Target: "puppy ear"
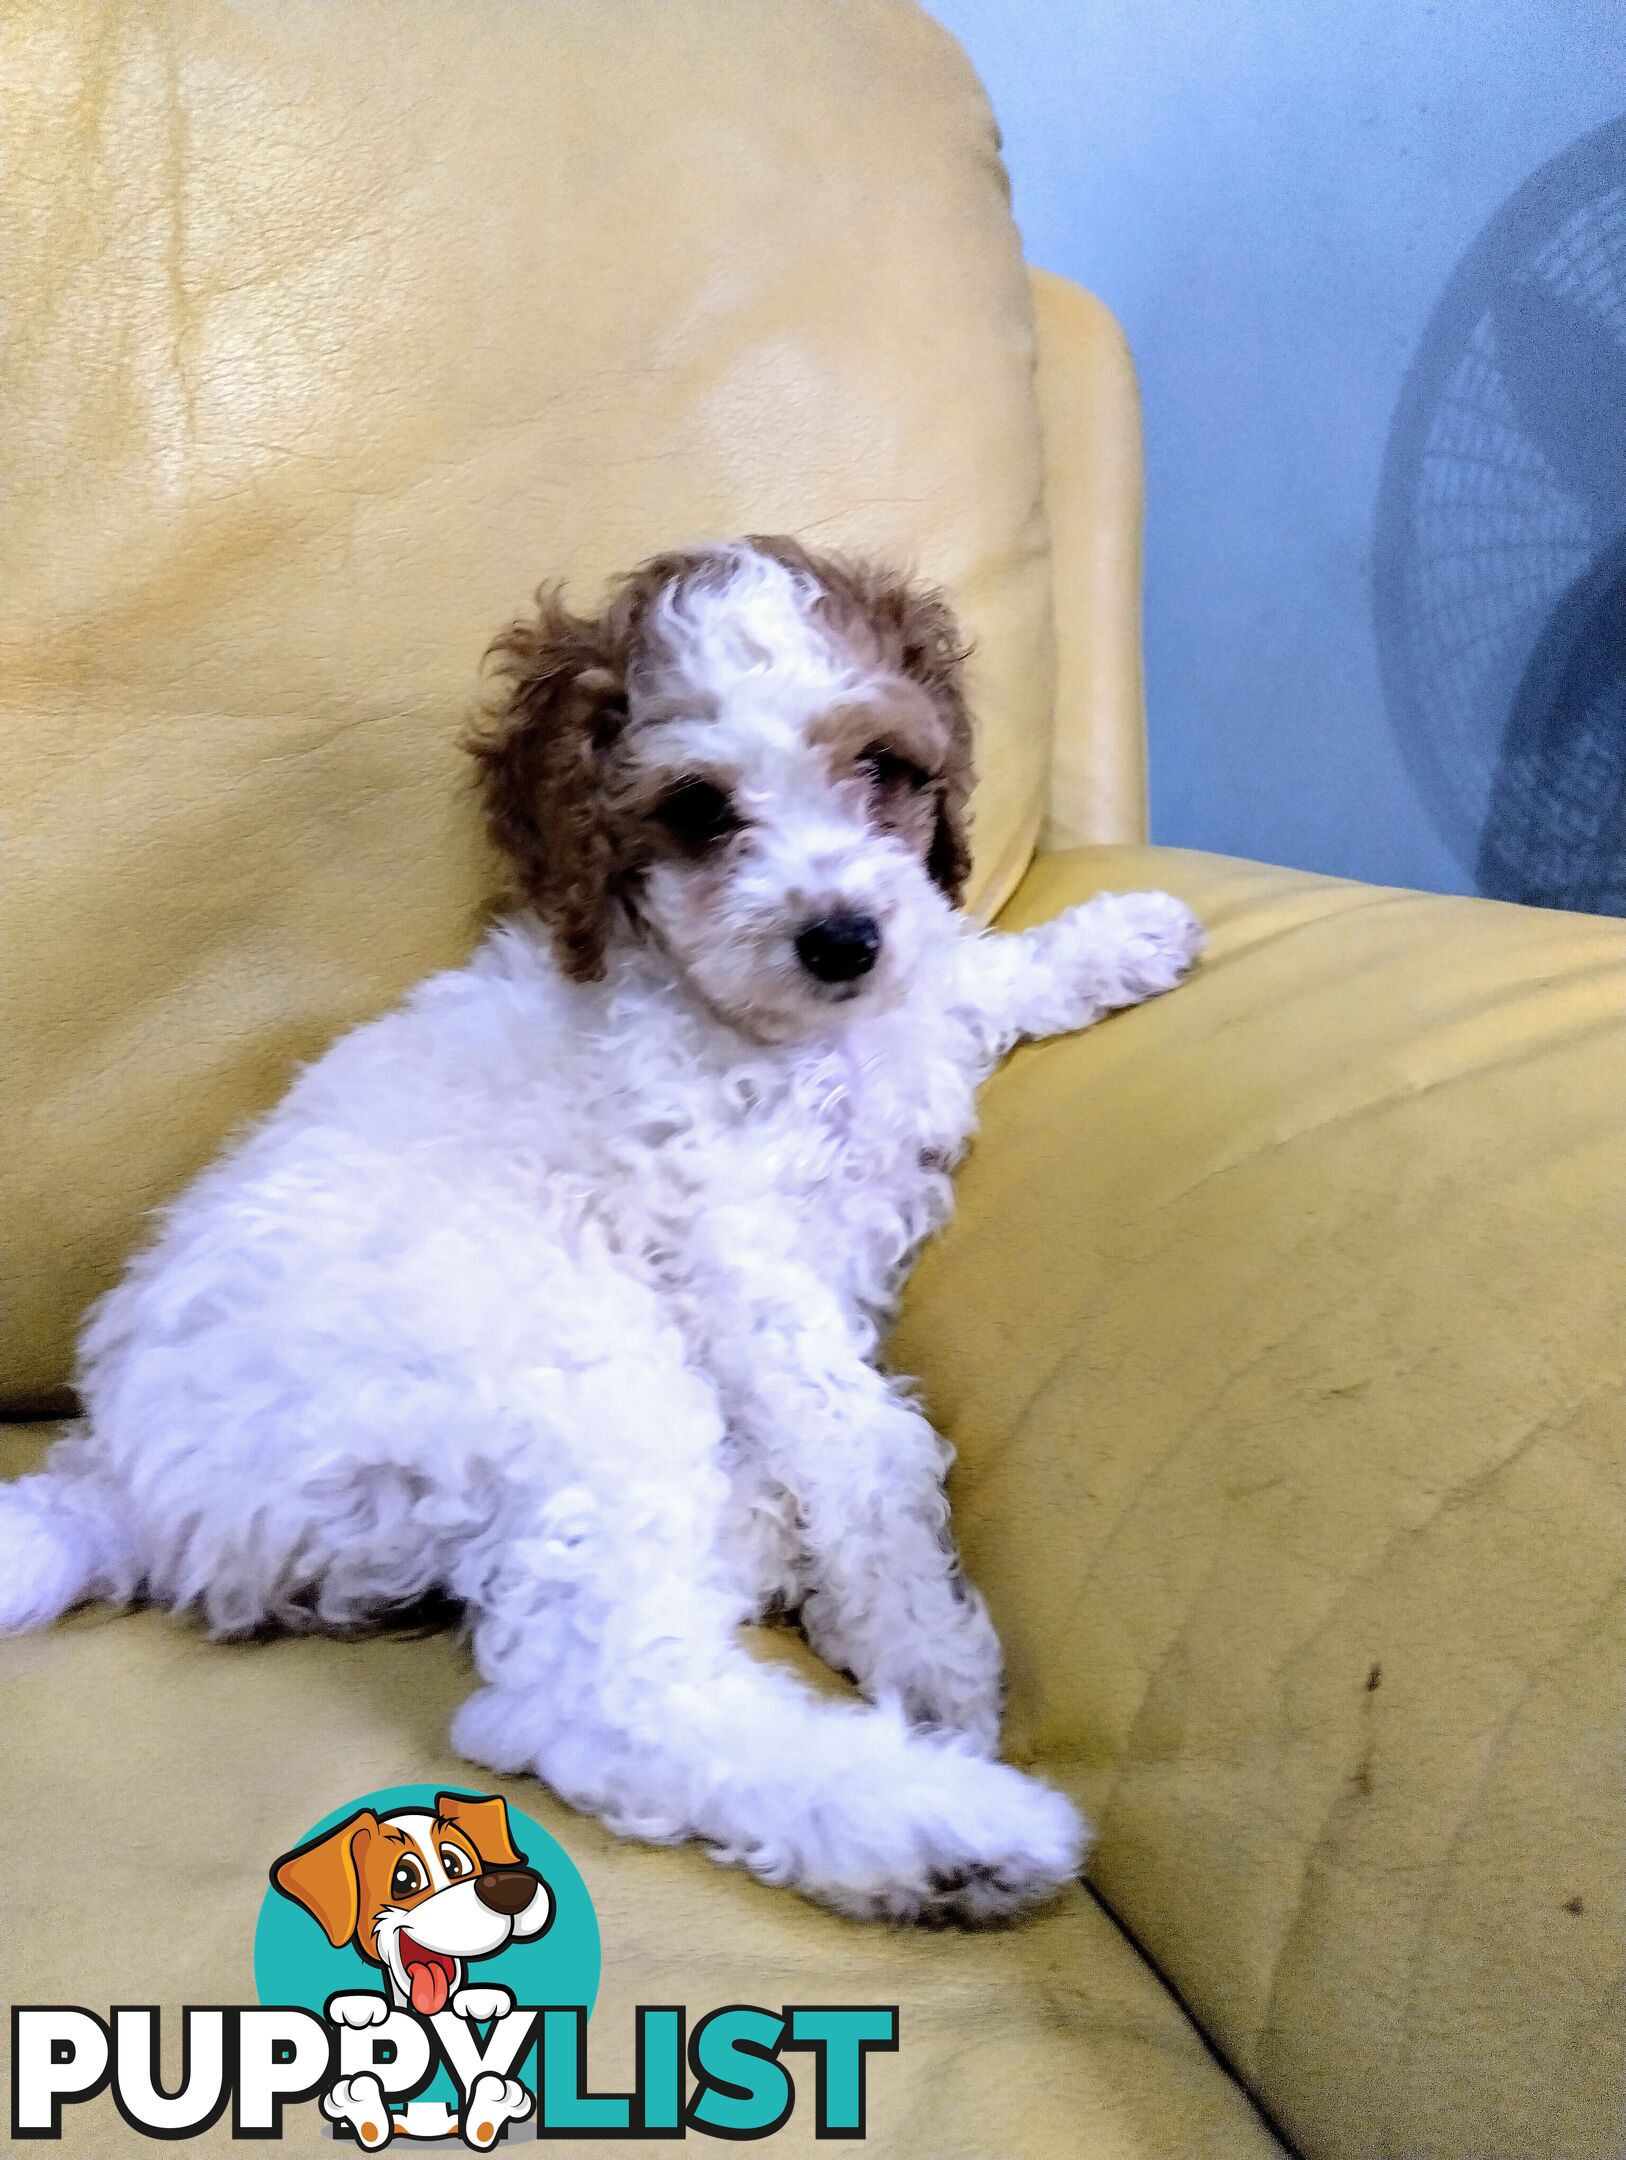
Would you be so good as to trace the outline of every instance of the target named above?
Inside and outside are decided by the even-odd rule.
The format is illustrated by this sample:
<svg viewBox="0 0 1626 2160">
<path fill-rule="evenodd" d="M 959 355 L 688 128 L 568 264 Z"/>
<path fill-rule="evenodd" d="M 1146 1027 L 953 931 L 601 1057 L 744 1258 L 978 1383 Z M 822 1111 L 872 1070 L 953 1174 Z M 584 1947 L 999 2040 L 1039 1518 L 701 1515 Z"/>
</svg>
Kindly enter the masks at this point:
<svg viewBox="0 0 1626 2160">
<path fill-rule="evenodd" d="M 941 778 L 936 823 L 927 858 L 927 872 L 955 905 L 960 904 L 971 867 L 969 803 L 974 783 L 973 728 L 965 687 L 965 667 L 972 651 L 943 592 L 900 579 L 887 579 L 876 596 L 877 605 L 899 638 L 902 671 L 928 692 L 947 730 L 948 747 Z"/>
<path fill-rule="evenodd" d="M 507 1805 L 501 1797 L 476 1798 L 444 1791 L 436 1796 L 436 1813 L 465 1831 L 482 1861 L 488 1865 L 515 1867 L 524 1864 L 525 1856 L 517 1850 L 512 1840 Z"/>
<path fill-rule="evenodd" d="M 354 1937 L 360 1917 L 360 1868 L 368 1845 L 380 1826 L 372 1810 L 362 1810 L 324 1835 L 274 1861 L 270 1871 L 271 1883 L 284 1895 L 305 1908 L 321 1925 L 331 1944 L 338 1948 Z"/>
<path fill-rule="evenodd" d="M 506 689 L 468 734 L 487 830 L 510 864 L 519 890 L 552 933 L 559 961 L 570 978 L 585 982 L 601 975 L 615 878 L 616 850 L 603 799 L 602 776 L 606 754 L 620 734 L 626 716 L 624 642 L 606 623 L 577 616 L 564 605 L 556 585 L 538 590 L 534 618 L 517 622 L 494 641 L 485 658 Z"/>
</svg>

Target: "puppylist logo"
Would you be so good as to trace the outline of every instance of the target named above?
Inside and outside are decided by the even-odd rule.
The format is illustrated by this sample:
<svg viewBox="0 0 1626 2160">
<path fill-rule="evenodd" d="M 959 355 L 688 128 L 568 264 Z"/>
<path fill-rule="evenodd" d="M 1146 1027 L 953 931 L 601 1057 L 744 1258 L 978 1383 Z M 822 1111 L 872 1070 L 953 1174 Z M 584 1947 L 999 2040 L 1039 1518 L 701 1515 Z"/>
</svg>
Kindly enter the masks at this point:
<svg viewBox="0 0 1626 2160">
<path fill-rule="evenodd" d="M 869 2056 L 898 2048 L 896 2007 L 725 2005 L 694 2018 L 684 2005 L 637 2008 L 633 2091 L 591 2090 L 587 2032 L 601 1973 L 598 1919 L 571 1858 L 542 1826 L 494 1796 L 411 1785 L 375 1792 L 330 1813 L 272 1861 L 253 1946 L 257 2006 L 189 2006 L 181 2012 L 181 2082 L 167 2091 L 159 2078 L 159 2011 L 116 2007 L 104 2018 L 77 2006 L 15 2006 L 12 2016 L 12 2138 L 60 2139 L 66 2111 L 108 2090 L 127 2127 L 143 2136 L 174 2141 L 202 2134 L 230 2112 L 234 2138 L 280 2139 L 285 2108 L 315 2101 L 332 2136 L 372 2151 L 431 2140 L 485 2152 L 509 2137 L 762 2140 L 785 2127 L 807 2089 L 819 2138 L 864 2138 Z M 794 2079 L 785 2055 L 805 2056 L 808 2075 Z"/>
</svg>

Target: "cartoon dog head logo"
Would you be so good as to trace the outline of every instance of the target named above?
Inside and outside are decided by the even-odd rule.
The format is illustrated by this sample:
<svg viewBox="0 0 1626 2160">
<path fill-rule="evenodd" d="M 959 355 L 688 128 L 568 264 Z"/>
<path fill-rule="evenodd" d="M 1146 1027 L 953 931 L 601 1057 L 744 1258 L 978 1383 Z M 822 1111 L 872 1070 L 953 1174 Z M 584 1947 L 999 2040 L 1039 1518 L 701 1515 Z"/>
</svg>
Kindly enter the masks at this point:
<svg viewBox="0 0 1626 2160">
<path fill-rule="evenodd" d="M 275 1888 L 310 1913 L 336 1948 L 347 1944 L 384 1974 L 390 2001 L 428 2018 L 457 2003 L 469 1962 L 493 1956 L 516 1939 L 536 1939 L 548 1930 L 556 1910 L 551 1890 L 513 1844 L 506 1803 L 500 1797 L 476 1798 L 442 1791 L 429 1808 L 401 1808 L 380 1816 L 367 1808 L 273 1862 L 270 1873 Z"/>
</svg>

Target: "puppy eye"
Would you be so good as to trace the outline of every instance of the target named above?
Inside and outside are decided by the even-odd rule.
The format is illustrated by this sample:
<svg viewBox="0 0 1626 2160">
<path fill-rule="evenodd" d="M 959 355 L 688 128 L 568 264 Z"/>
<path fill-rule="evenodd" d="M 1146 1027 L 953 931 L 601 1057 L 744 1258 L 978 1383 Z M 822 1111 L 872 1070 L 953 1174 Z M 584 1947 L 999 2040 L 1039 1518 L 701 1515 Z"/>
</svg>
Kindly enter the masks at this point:
<svg viewBox="0 0 1626 2160">
<path fill-rule="evenodd" d="M 392 1897 L 401 1898 L 412 1896 L 425 1887 L 426 1878 L 420 1864 L 414 1859 L 404 1857 L 396 1863 L 391 1877 L 390 1890 Z"/>
<path fill-rule="evenodd" d="M 740 831 L 742 823 L 725 792 L 711 783 L 699 778 L 686 778 L 674 784 L 655 805 L 654 818 L 684 851 L 694 855 L 703 854 Z"/>
<path fill-rule="evenodd" d="M 439 1848 L 439 1856 L 449 1878 L 454 1881 L 473 1873 L 473 1866 L 467 1854 L 459 1848 L 444 1844 Z"/>
<path fill-rule="evenodd" d="M 917 792 L 929 785 L 930 775 L 912 761 L 900 755 L 881 743 L 872 743 L 860 753 L 857 761 L 859 768 L 866 772 L 875 785 L 883 789 L 906 789 L 910 792 Z"/>
</svg>

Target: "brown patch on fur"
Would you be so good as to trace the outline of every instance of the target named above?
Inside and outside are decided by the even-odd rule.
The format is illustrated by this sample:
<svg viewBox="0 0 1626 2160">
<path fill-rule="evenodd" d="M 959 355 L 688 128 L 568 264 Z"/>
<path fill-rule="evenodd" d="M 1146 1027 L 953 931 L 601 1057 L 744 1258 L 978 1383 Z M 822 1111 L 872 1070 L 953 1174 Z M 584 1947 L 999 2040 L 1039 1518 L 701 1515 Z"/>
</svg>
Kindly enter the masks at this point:
<svg viewBox="0 0 1626 2160">
<path fill-rule="evenodd" d="M 746 543 L 820 587 L 819 613 L 838 635 L 926 692 L 944 732 L 944 750 L 936 782 L 935 818 L 926 857 L 929 874 L 955 905 L 959 905 L 970 870 L 969 803 L 974 779 L 972 726 L 963 673 L 971 652 L 945 594 L 874 561 L 813 552 L 786 536 L 751 534 Z"/>
<path fill-rule="evenodd" d="M 615 800 L 615 755 L 627 726 L 627 684 L 644 620 L 657 596 L 671 584 L 722 576 L 726 566 L 710 549 L 659 554 L 613 582 L 606 606 L 596 618 L 577 614 L 566 605 L 557 580 L 537 588 L 534 616 L 514 622 L 486 649 L 486 667 L 507 686 L 466 734 L 489 835 L 510 865 L 518 892 L 551 931 L 561 965 L 572 980 L 589 981 L 601 976 L 612 915 L 633 898 L 639 865 L 629 842 L 641 806 Z"/>
<path fill-rule="evenodd" d="M 936 842 L 945 775 L 953 756 L 953 743 L 933 701 L 923 687 L 893 675 L 876 695 L 830 709 L 813 724 L 812 739 L 827 750 L 835 777 L 859 776 L 869 788 L 871 822 L 877 830 L 896 837 L 927 861 Z"/>
<path fill-rule="evenodd" d="M 618 767 L 628 721 L 627 691 L 650 606 L 668 586 L 725 582 L 732 565 L 713 549 L 662 552 L 614 582 L 604 611 L 592 618 L 568 608 L 556 581 L 538 587 L 533 616 L 512 623 L 488 648 L 485 662 L 504 687 L 467 734 L 488 833 L 511 867 L 518 893 L 550 929 L 564 972 L 579 982 L 599 977 L 614 911 L 634 906 L 640 870 L 659 842 L 649 829 L 649 808 Z M 923 694 L 935 719 L 934 757 L 917 759 L 929 780 L 922 804 L 895 804 L 889 814 L 917 824 L 928 873 L 956 904 L 969 872 L 968 806 L 972 783 L 972 728 L 962 680 L 968 651 L 944 596 L 878 564 L 813 552 L 788 537 L 752 535 L 745 543 L 815 586 L 815 610 L 834 636 Z M 922 739 L 923 715 L 900 696 L 888 725 L 884 706 L 872 705 L 863 740 L 887 741 L 893 729 Z"/>
<path fill-rule="evenodd" d="M 810 730 L 811 740 L 830 749 L 836 769 L 849 768 L 870 745 L 881 745 L 918 766 L 931 782 L 938 781 L 953 747 L 933 701 L 924 689 L 900 677 L 876 694 L 830 708 L 815 720 Z"/>
<path fill-rule="evenodd" d="M 507 684 L 506 695 L 471 729 L 466 745 L 475 759 L 487 829 L 514 873 L 519 892 L 551 930 L 562 967 L 573 980 L 591 980 L 601 972 L 615 870 L 614 849 L 598 809 L 599 769 L 604 752 L 626 721 L 624 651 L 607 615 L 595 621 L 575 614 L 565 605 L 558 585 L 545 584 L 537 590 L 535 617 L 512 624 L 489 648 L 486 660 Z"/>
</svg>

